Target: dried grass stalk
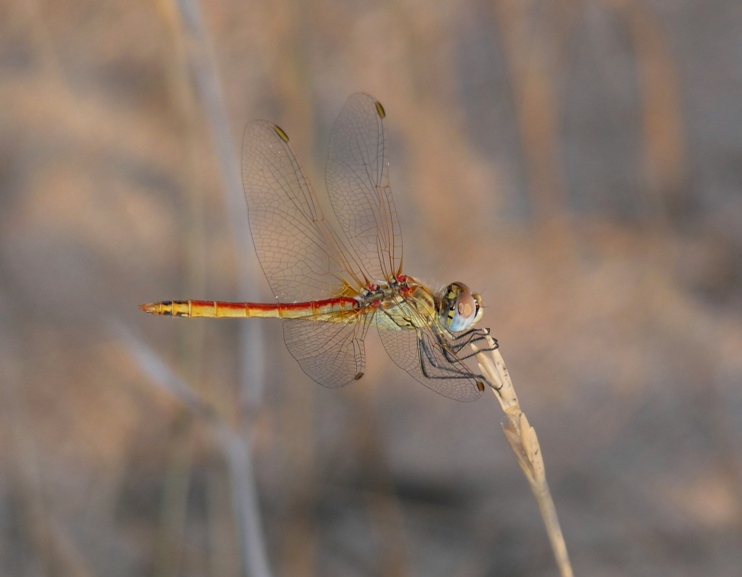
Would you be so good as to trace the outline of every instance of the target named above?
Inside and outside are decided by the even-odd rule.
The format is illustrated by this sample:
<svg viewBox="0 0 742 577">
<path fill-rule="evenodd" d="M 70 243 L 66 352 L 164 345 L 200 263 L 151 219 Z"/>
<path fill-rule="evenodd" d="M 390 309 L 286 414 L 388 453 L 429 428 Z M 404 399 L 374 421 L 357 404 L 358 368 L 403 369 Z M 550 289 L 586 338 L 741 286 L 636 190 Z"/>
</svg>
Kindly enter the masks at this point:
<svg viewBox="0 0 742 577">
<path fill-rule="evenodd" d="M 488 335 L 487 339 L 490 351 L 488 355 L 473 345 L 480 370 L 492 385 L 492 389 L 508 419 L 508 423 L 502 425 L 505 436 L 518 462 L 528 481 L 540 509 L 558 566 L 562 577 L 574 577 L 563 535 L 559 523 L 555 507 L 546 480 L 545 469 L 537 436 L 520 407 L 511 379 L 499 350 L 495 348 L 495 343 Z"/>
<path fill-rule="evenodd" d="M 170 393 L 191 413 L 209 425 L 228 465 L 235 513 L 240 539 L 243 575 L 251 577 L 271 577 L 264 537 L 258 497 L 258 492 L 252 460 L 252 438 L 249 430 L 237 430 L 228 424 L 219 412 L 196 390 L 180 379 L 154 351 L 122 327 L 116 326 L 111 328 L 115 336 L 120 339 L 140 368 L 148 378 L 145 383 Z"/>
</svg>

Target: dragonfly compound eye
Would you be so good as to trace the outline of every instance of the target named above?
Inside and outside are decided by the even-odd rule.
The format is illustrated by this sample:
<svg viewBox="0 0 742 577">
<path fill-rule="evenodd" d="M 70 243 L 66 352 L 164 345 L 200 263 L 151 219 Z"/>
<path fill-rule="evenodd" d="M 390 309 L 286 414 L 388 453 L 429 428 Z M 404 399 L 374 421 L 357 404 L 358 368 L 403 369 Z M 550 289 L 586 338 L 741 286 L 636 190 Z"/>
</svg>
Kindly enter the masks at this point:
<svg viewBox="0 0 742 577">
<path fill-rule="evenodd" d="M 446 288 L 442 301 L 442 308 L 443 320 L 447 328 L 453 332 L 459 332 L 468 329 L 481 315 L 480 300 L 476 299 L 467 286 L 462 283 L 453 283 Z"/>
</svg>

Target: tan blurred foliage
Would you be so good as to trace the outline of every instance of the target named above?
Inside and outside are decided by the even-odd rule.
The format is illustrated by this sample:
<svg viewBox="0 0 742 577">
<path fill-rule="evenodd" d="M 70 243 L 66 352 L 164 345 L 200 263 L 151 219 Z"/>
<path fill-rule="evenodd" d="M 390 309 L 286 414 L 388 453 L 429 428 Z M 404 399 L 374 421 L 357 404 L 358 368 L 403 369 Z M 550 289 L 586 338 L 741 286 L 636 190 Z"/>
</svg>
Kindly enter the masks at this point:
<svg viewBox="0 0 742 577">
<path fill-rule="evenodd" d="M 670 0 L 359 2 L 221 1 L 201 4 L 237 151 L 245 122 L 263 116 L 285 127 L 307 172 L 321 192 L 328 133 L 348 94 L 365 90 L 384 103 L 391 140 L 392 182 L 405 240 L 405 270 L 436 284 L 460 279 L 484 293 L 487 325 L 498 338 L 528 417 L 539 433 L 556 503 L 577 575 L 735 575 L 742 563 L 742 316 L 742 51 L 742 5 L 736 0 L 674 2 Z M 220 166 L 189 63 L 189 47 L 176 3 L 4 0 L 0 5 L 0 575 L 239 575 L 240 555 L 226 466 L 208 428 L 157 389 L 109 329 L 117 321 L 151 346 L 229 422 L 240 421 L 237 323 L 170 320 L 143 316 L 137 304 L 167 298 L 238 298 L 237 259 L 255 259 L 235 250 Z M 267 322 L 262 330 L 267 363 L 264 405 L 255 417 L 256 462 L 269 556 L 276 575 L 528 575 L 553 571 L 549 550 L 528 492 L 498 430 L 499 414 L 488 397 L 472 405 L 457 404 L 421 388 L 389 362 L 378 342 L 368 343 L 369 368 L 363 382 L 343 391 L 325 391 L 306 378 L 282 346 L 280 327 Z M 254 278 L 256 292 L 267 292 L 264 279 Z"/>
</svg>

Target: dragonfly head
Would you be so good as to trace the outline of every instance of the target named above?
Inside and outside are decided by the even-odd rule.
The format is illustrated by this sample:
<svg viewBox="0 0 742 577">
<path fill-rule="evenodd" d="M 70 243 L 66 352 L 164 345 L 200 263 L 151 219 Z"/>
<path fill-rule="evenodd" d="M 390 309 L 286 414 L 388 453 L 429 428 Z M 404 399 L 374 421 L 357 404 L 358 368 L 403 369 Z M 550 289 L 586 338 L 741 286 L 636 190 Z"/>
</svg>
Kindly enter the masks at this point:
<svg viewBox="0 0 742 577">
<path fill-rule="evenodd" d="M 451 332 L 459 332 L 467 330 L 479 321 L 483 314 L 483 310 L 481 296 L 472 292 L 467 285 L 459 282 L 455 282 L 446 287 L 440 300 L 439 311 L 441 321 Z"/>
</svg>

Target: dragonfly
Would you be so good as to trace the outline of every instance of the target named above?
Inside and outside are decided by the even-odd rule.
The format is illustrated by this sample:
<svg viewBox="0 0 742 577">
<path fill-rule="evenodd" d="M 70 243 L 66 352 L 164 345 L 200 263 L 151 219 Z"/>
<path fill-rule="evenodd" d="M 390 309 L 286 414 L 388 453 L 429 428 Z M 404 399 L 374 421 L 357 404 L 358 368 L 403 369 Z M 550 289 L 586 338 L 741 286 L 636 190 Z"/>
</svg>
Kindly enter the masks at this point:
<svg viewBox="0 0 742 577">
<path fill-rule="evenodd" d="M 276 301 L 272 303 L 230 302 L 207 300 L 172 300 L 140 305 L 146 313 L 176 317 L 245 318 L 282 318 L 285 345 L 306 374 L 319 384 L 335 389 L 363 378 L 366 361 L 364 341 L 370 328 L 374 325 L 390 358 L 419 382 L 442 395 L 460 401 L 474 401 L 490 384 L 483 375 L 474 373 L 465 362 L 475 354 L 472 344 L 485 351 L 499 346 L 486 329 L 475 328 L 484 312 L 481 296 L 459 281 L 436 291 L 418 279 L 403 273 L 402 235 L 390 185 L 385 107 L 368 94 L 358 93 L 349 97 L 331 132 L 325 178 L 334 221 L 327 219 L 318 197 L 295 157 L 288 134 L 274 123 L 259 120 L 248 123 L 243 138 L 242 171 L 250 228 L 258 258 Z"/>
</svg>

